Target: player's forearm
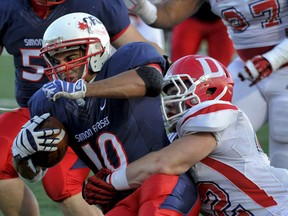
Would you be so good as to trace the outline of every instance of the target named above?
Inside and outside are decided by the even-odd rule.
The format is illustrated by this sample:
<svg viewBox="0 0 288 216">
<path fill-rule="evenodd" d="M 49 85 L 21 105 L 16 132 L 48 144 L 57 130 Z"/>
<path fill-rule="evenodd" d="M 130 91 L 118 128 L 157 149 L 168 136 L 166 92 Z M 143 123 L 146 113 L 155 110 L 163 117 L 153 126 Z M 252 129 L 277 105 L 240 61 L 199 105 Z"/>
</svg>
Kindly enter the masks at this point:
<svg viewBox="0 0 288 216">
<path fill-rule="evenodd" d="M 139 187 L 146 179 L 155 174 L 179 175 L 186 172 L 192 166 L 194 162 L 193 157 L 191 158 L 189 154 L 185 154 L 185 150 L 180 148 L 176 145 L 173 144 L 159 151 L 153 152 L 148 154 L 134 162 L 128 165 L 126 172 L 127 180 L 130 187 L 135 188 Z"/>
<path fill-rule="evenodd" d="M 214 136 L 210 133 L 196 133 L 198 134 L 186 135 L 176 140 L 168 146 L 158 151 L 150 153 L 128 165 L 126 172 L 127 180 L 130 187 L 135 188 L 139 187 L 144 181 L 152 175 L 156 174 L 179 175 L 184 173 L 189 170 L 192 166 L 200 161 L 212 152 L 216 146 L 216 141 Z"/>
<path fill-rule="evenodd" d="M 124 98 L 139 97 L 145 95 L 146 89 L 144 81 L 140 78 L 134 70 L 131 70 L 131 71 L 123 73 L 120 74 L 110 78 L 94 82 L 87 84 L 87 90 L 85 96 L 88 97 L 94 96 L 99 97 L 103 97 Z"/>
<path fill-rule="evenodd" d="M 149 64 L 149 66 L 144 65 L 132 70 L 124 72 L 120 74 L 104 80 L 93 82 L 87 85 L 87 89 L 84 97 L 89 97 L 94 96 L 99 97 L 126 98 L 140 97 L 145 96 L 154 97 L 160 95 L 162 90 L 163 80 L 162 72 L 160 66 L 156 64 Z"/>
<path fill-rule="evenodd" d="M 156 4 L 157 10 L 156 20 L 152 23 L 150 23 L 150 26 L 154 27 L 167 29 L 171 28 L 175 26 L 189 17 L 193 14 L 196 13 L 204 1 L 202 0 L 169 0 L 171 1 L 167 1 L 164 3 Z M 142 15 L 142 18 L 144 21 L 143 17 Z"/>
<path fill-rule="evenodd" d="M 262 55 L 269 61 L 270 65 L 271 64 L 273 71 L 278 70 L 280 67 L 288 62 L 288 38 L 287 38 L 277 45 L 270 51 Z"/>
</svg>

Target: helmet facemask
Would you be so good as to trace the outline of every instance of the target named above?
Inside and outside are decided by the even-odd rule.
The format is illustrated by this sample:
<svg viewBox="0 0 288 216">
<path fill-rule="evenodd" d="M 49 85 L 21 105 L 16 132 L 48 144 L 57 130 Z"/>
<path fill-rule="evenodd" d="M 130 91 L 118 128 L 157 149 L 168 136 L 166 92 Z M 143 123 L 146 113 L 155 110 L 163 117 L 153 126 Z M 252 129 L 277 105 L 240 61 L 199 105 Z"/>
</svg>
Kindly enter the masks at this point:
<svg viewBox="0 0 288 216">
<path fill-rule="evenodd" d="M 44 71 L 45 75 L 49 78 L 49 80 L 59 79 L 70 82 L 75 82 L 79 79 L 86 79 L 90 72 L 90 70 L 94 72 L 92 66 L 94 65 L 89 62 L 98 60 L 93 58 L 98 55 L 101 56 L 105 52 L 105 48 L 101 44 L 99 39 L 95 38 L 96 39 L 87 39 L 87 42 L 83 43 L 83 39 L 79 40 L 79 44 L 78 46 L 74 39 L 73 46 L 67 46 L 58 44 L 54 44 L 46 47 L 46 50 L 42 50 L 42 54 L 48 66 Z M 73 50 L 77 50 L 82 51 L 82 55 L 78 58 L 72 60 L 66 63 L 58 64 L 57 59 L 54 58 L 54 56 L 60 53 L 66 53 Z M 71 71 L 82 66 L 82 72 L 80 76 L 76 79 L 71 76 Z M 94 46 L 93 52 L 91 53 L 90 46 Z"/>
<path fill-rule="evenodd" d="M 180 74 L 164 77 L 164 86 L 163 91 L 161 97 L 161 102 L 162 111 L 165 122 L 166 127 L 170 130 L 174 127 L 180 117 L 184 115 L 190 107 L 195 105 L 199 103 L 201 99 L 195 94 L 195 90 L 198 83 L 194 82 L 190 76 L 186 74 Z M 171 114 L 168 108 L 173 104 L 178 113 Z M 174 92 L 170 95 L 167 94 L 168 90 L 172 88 L 178 92 Z"/>
</svg>

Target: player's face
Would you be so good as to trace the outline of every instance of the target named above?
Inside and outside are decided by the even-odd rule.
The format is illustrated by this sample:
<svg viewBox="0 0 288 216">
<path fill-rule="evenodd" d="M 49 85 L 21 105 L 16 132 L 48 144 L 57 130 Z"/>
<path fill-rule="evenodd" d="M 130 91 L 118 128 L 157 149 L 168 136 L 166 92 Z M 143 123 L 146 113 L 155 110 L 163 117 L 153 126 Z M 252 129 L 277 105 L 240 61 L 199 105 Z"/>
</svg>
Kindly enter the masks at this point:
<svg viewBox="0 0 288 216">
<path fill-rule="evenodd" d="M 185 106 L 183 102 L 171 102 L 166 104 L 166 113 L 168 117 L 171 117 L 179 113 L 180 111 L 180 107 L 181 105 L 183 109 L 184 107 L 182 106 Z M 175 95 L 179 93 L 179 89 L 174 85 L 169 87 L 168 88 L 166 92 L 166 93 L 168 96 Z M 183 87 L 179 87 L 182 94 L 184 91 Z"/>
<path fill-rule="evenodd" d="M 175 102 L 171 102 L 166 104 L 166 108 L 168 111 L 166 112 L 168 117 L 171 117 L 181 112 L 180 108 L 185 111 L 186 110 L 190 107 L 186 104 L 185 96 L 184 95 L 181 99 L 181 101 Z M 176 85 L 172 85 L 167 89 L 166 93 L 168 96 L 172 95 L 183 94 L 185 91 L 184 87 L 182 85 L 178 85 L 178 88 Z M 195 105 L 199 102 L 194 100 L 196 99 L 195 98 L 192 98 L 190 102 Z M 184 82 L 187 88 L 188 89 L 191 85 L 190 83 Z"/>
<path fill-rule="evenodd" d="M 61 67 L 57 67 L 57 70 L 58 78 L 62 80 L 71 82 L 75 82 L 79 79 L 81 79 L 85 68 L 85 59 L 78 59 L 84 56 L 85 52 L 85 51 L 81 49 L 76 49 L 78 50 L 73 50 L 61 53 L 55 54 L 53 57 L 53 62 L 54 66 L 61 65 Z"/>
</svg>

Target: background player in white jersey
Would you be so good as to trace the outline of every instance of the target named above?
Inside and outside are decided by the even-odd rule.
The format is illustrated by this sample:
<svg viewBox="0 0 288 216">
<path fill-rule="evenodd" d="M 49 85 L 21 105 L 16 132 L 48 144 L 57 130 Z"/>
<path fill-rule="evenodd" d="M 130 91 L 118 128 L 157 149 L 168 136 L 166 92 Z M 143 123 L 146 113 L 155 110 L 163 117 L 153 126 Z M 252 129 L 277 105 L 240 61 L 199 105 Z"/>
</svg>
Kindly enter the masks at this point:
<svg viewBox="0 0 288 216">
<path fill-rule="evenodd" d="M 151 153 L 128 165 L 126 172 L 128 183 L 131 188 L 138 188 L 146 178 L 156 173 L 175 174 L 180 174 L 190 169 L 194 176 L 201 199 L 201 212 L 205 215 L 262 215 L 269 216 L 274 215 L 281 216 L 288 215 L 288 170 L 271 166 L 267 156 L 258 144 L 256 136 L 247 116 L 236 106 L 231 103 L 232 96 L 233 82 L 226 68 L 213 58 L 197 55 L 191 55 L 182 58 L 172 64 L 164 79 L 162 99 L 162 105 L 165 121 L 170 130 L 178 132 L 173 136 L 177 138 L 168 146 L 161 150 Z M 120 171 L 115 171 L 114 175 L 119 175 Z M 115 180 L 113 184 L 119 184 Z"/>
<path fill-rule="evenodd" d="M 209 0 L 210 5 L 213 12 L 222 18 L 228 29 L 229 35 L 233 42 L 235 48 L 239 57 L 228 67 L 235 81 L 233 102 L 243 110 L 248 116 L 256 132 L 265 122 L 269 121 L 269 155 L 271 160 L 271 164 L 278 167 L 288 168 L 287 157 L 288 159 L 288 119 L 282 116 L 288 116 L 288 37 L 288 4 L 287 0 L 250 0 L 246 1 L 242 0 L 227 1 Z M 195 0 L 177 1 L 169 0 L 156 6 L 145 0 L 137 0 L 135 1 L 125 0 L 130 11 L 137 14 L 148 24 L 152 26 L 165 28 L 173 26 L 188 17 L 198 9 L 205 0 Z"/>
</svg>

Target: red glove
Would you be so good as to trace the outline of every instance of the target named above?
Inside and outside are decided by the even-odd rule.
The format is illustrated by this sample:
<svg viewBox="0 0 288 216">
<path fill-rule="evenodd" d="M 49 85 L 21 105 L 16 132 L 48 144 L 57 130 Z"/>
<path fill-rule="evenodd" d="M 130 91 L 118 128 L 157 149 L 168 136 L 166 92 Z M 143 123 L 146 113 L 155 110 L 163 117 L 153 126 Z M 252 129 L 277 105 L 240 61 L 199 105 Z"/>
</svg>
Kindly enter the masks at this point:
<svg viewBox="0 0 288 216">
<path fill-rule="evenodd" d="M 111 174 L 111 170 L 104 168 L 100 169 L 95 175 L 88 178 L 87 183 L 83 185 L 82 195 L 86 202 L 91 205 L 100 205 L 102 209 L 103 212 L 107 212 L 108 209 L 110 209 L 109 207 L 114 205 L 114 199 L 117 193 L 114 187 L 110 184 L 106 183 L 105 179 L 106 179 L 107 175 Z"/>
<path fill-rule="evenodd" d="M 253 82 L 249 85 L 251 86 L 257 83 L 264 78 L 268 76 L 273 72 L 272 67 L 268 60 L 262 56 L 260 55 L 253 57 L 252 59 L 247 61 L 244 68 L 244 71 L 243 71 L 238 74 L 238 77 L 243 81 L 247 79 Z"/>
</svg>

